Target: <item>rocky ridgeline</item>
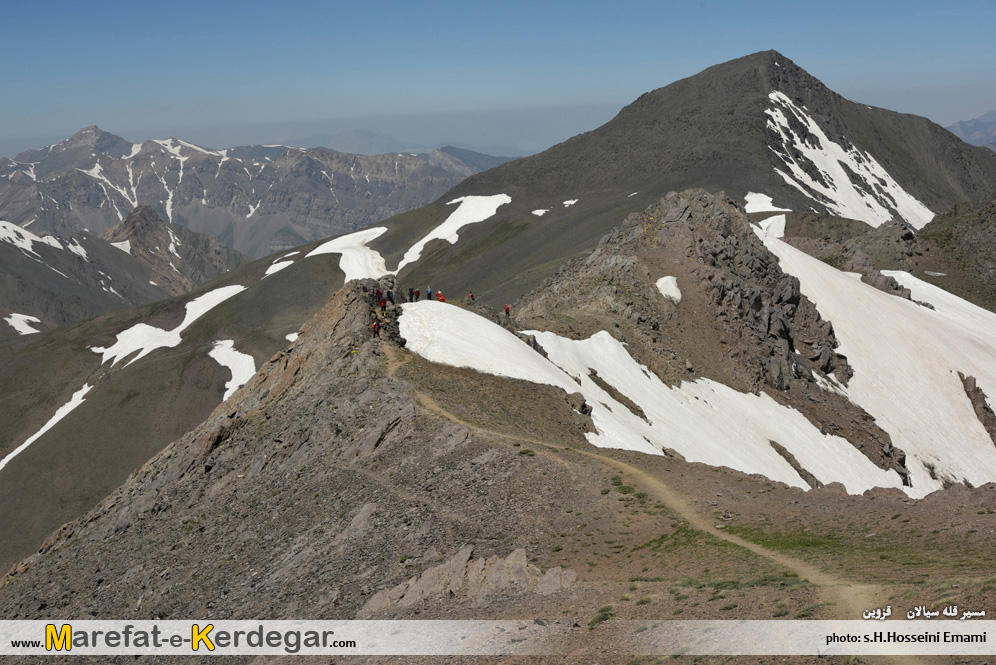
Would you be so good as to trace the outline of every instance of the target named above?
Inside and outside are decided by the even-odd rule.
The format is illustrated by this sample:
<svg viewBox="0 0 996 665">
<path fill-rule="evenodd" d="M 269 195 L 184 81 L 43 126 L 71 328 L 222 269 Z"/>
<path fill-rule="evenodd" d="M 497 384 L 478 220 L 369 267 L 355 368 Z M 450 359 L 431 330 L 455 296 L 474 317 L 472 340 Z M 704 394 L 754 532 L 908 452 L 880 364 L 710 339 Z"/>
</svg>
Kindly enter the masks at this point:
<svg viewBox="0 0 996 665">
<path fill-rule="evenodd" d="M 14 566 L 0 584 L 0 613 L 9 618 L 42 618 L 48 615 L 152 618 L 159 617 L 292 618 L 301 616 L 351 618 L 376 594 L 422 579 L 401 597 L 434 593 L 432 569 L 470 542 L 477 558 L 467 562 L 467 592 L 451 602 L 474 601 L 486 596 L 488 603 L 569 587 L 571 574 L 539 576 L 514 548 L 578 526 L 571 511 L 549 508 L 556 501 L 577 502 L 576 473 L 540 456 L 527 456 L 497 435 L 482 436 L 433 412 L 417 411 L 413 385 L 391 378 L 392 363 L 402 360 L 395 307 L 388 306 L 378 341 L 368 326 L 379 311 L 375 290 L 396 289 L 394 277 L 348 283 L 300 332 L 299 338 L 264 364 L 254 377 L 194 430 L 165 448 L 94 509 L 58 530 L 35 555 Z M 569 421 L 570 406 L 560 397 L 560 416 Z M 555 394 L 555 389 L 528 385 L 531 390 Z"/>
<path fill-rule="evenodd" d="M 835 380 L 845 385 L 852 373 L 846 358 L 835 351 L 838 344 L 831 322 L 822 319 L 814 304 L 800 293 L 798 279 L 781 271 L 777 261 L 752 230 L 749 218 L 734 200 L 698 189 L 670 194 L 642 212 L 631 214 L 621 225 L 602 238 L 595 250 L 572 262 L 517 304 L 516 326 L 546 329 L 576 338 L 586 337 L 603 328 L 612 331 L 636 359 L 671 385 L 704 376 L 747 392 L 767 391 L 772 397 L 801 411 L 822 430 L 846 437 L 877 465 L 906 474 L 904 453 L 893 447 L 889 435 L 876 425 L 873 418 L 843 397 L 819 387 Z M 675 276 L 682 295 L 680 304 L 665 298 L 654 284 L 660 277 Z"/>
</svg>

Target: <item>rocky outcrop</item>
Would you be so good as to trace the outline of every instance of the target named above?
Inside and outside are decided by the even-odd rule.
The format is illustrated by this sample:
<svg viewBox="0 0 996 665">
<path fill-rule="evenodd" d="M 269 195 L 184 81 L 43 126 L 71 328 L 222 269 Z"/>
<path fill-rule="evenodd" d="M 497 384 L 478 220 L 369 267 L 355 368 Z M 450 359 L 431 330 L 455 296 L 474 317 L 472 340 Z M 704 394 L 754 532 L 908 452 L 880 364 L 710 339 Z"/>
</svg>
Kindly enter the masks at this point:
<svg viewBox="0 0 996 665">
<path fill-rule="evenodd" d="M 397 608 L 406 608 L 437 599 L 456 597 L 478 603 L 492 594 L 512 592 L 517 593 L 531 592 L 548 595 L 570 587 L 577 579 L 576 572 L 556 566 L 544 572 L 527 562 L 525 549 L 517 549 L 505 558 L 498 556 L 472 558 L 474 550 L 473 545 L 466 545 L 444 563 L 427 569 L 421 574 L 389 590 L 380 591 L 368 600 L 356 617 L 365 618 Z"/>
<path fill-rule="evenodd" d="M 120 223 L 101 234 L 101 238 L 110 243 L 128 243 L 128 252 L 150 268 L 152 281 L 170 295 L 174 296 L 183 294 L 249 261 L 248 257 L 220 242 L 216 237 L 191 231 L 179 225 L 166 223 L 149 205 L 142 205 L 126 216 Z"/>
<path fill-rule="evenodd" d="M 973 376 L 966 376 L 959 371 L 959 376 L 977 417 L 996 445 L 996 415 L 988 402 L 987 394 L 977 385 L 977 379 Z"/>
<path fill-rule="evenodd" d="M 704 376 L 749 393 L 762 391 L 805 414 L 822 432 L 843 435 L 876 464 L 906 476 L 904 452 L 894 448 L 888 434 L 876 425 L 873 418 L 836 392 L 822 388 L 837 382 L 845 385 L 852 373 L 845 357 L 836 352 L 838 344 L 831 322 L 822 319 L 814 304 L 800 293 L 799 280 L 782 272 L 777 261 L 754 233 L 749 218 L 734 200 L 700 190 L 671 193 L 642 212 L 629 215 L 621 225 L 602 238 L 594 250 L 567 265 L 517 304 L 515 322 L 521 328 L 547 329 L 572 338 L 584 338 L 603 328 L 625 343 L 632 356 L 671 385 Z M 665 297 L 655 284 L 663 276 L 673 276 L 683 295 L 679 304 Z"/>
</svg>

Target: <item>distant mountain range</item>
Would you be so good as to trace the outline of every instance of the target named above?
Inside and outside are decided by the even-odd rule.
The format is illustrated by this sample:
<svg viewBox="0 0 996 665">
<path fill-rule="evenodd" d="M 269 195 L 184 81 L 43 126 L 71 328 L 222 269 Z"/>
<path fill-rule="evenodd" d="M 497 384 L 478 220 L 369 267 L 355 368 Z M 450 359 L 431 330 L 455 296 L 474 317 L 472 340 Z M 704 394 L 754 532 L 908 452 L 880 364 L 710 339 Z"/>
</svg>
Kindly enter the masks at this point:
<svg viewBox="0 0 996 665">
<path fill-rule="evenodd" d="M 972 120 L 960 121 L 946 128 L 963 140 L 974 145 L 985 146 L 996 151 L 996 109 Z"/>
<path fill-rule="evenodd" d="M 218 237 L 225 243 L 251 256 L 261 256 L 312 240 L 349 231 L 430 202 L 472 172 L 479 170 L 478 163 L 493 164 L 494 158 L 458 149 L 441 148 L 427 155 L 387 154 L 368 156 L 342 154 L 323 148 L 302 149 L 285 146 L 246 146 L 223 150 L 209 150 L 179 139 L 156 140 L 135 144 L 95 127 L 87 127 L 61 143 L 19 154 L 15 159 L 0 159 L 0 218 L 38 234 L 54 233 L 65 237 L 85 229 L 98 234 L 116 224 L 140 204 L 150 205 L 167 221 Z"/>
</svg>

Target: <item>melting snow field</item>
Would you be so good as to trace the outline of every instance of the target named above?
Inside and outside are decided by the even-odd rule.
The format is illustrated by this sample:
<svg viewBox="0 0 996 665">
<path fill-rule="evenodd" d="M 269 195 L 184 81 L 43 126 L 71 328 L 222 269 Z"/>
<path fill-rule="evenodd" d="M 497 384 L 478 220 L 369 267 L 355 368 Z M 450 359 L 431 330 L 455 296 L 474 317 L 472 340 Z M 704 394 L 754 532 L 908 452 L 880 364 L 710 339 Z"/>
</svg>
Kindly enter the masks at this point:
<svg viewBox="0 0 996 665">
<path fill-rule="evenodd" d="M 460 204 L 458 208 L 441 224 L 420 240 L 407 251 L 394 272 L 399 272 L 405 265 L 417 261 L 421 256 L 421 252 L 430 241 L 438 239 L 445 240 L 454 245 L 459 239 L 458 231 L 467 225 L 482 222 L 494 215 L 500 206 L 511 202 L 511 198 L 505 194 L 499 194 L 490 196 L 467 196 L 452 200 L 446 205 Z"/>
<path fill-rule="evenodd" d="M 172 330 L 165 330 L 142 323 L 137 324 L 117 334 L 117 341 L 109 347 L 89 347 L 92 351 L 102 355 L 101 365 L 112 359 L 112 366 L 133 353 L 139 352 L 127 362 L 125 366 L 129 365 L 142 358 L 158 348 L 172 348 L 178 346 L 182 341 L 180 333 L 209 311 L 226 300 L 245 290 L 246 286 L 232 285 L 210 291 L 186 303 L 186 314 L 179 326 Z"/>
<path fill-rule="evenodd" d="M 765 111 L 768 116 L 767 126 L 779 134 L 783 145 L 771 148 L 783 163 L 788 172 L 775 168 L 777 172 L 787 183 L 840 216 L 864 221 L 875 227 L 892 219 L 894 211 L 918 230 L 934 217 L 934 213 L 902 188 L 872 156 L 852 146 L 846 148 L 831 140 L 805 110 L 798 107 L 783 93 L 775 91 L 768 94 L 772 105 Z M 819 170 L 824 182 L 817 181 L 807 173 L 802 165 L 809 161 Z M 792 130 L 789 116 L 808 130 L 809 137 L 801 137 Z M 849 174 L 855 174 L 862 184 L 855 184 Z"/>
<path fill-rule="evenodd" d="M 511 198 L 504 194 L 489 196 L 466 196 L 450 201 L 448 205 L 459 204 L 458 208 L 442 223 L 421 239 L 406 252 L 395 271 L 387 271 L 385 259 L 375 250 L 366 245 L 387 231 L 387 227 L 373 227 L 335 238 L 322 244 L 307 254 L 304 258 L 331 253 L 341 254 L 339 265 L 345 276 L 345 281 L 368 278 L 376 279 L 388 274 L 396 274 L 406 265 L 418 260 L 424 247 L 433 240 L 442 239 L 454 244 L 460 239 L 458 232 L 467 225 L 481 222 L 493 216 L 501 205 L 511 202 Z M 268 268 L 264 277 L 284 268 L 291 264 L 282 260 L 298 252 L 293 252 L 276 261 Z"/>
<path fill-rule="evenodd" d="M 3 319 L 21 335 L 27 335 L 41 332 L 31 326 L 30 323 L 40 323 L 40 319 L 36 317 L 23 314 L 14 313 Z"/>
<path fill-rule="evenodd" d="M 0 470 L 2 470 L 14 457 L 22 452 L 35 441 L 48 431 L 73 410 L 83 403 L 86 394 L 93 388 L 87 383 L 71 397 L 69 401 L 58 409 L 53 417 L 47 422 L 34 434 L 0 461 Z"/>
<path fill-rule="evenodd" d="M 222 366 L 231 370 L 232 378 L 226 383 L 223 401 L 228 399 L 256 373 L 255 361 L 251 355 L 237 351 L 234 346 L 234 340 L 221 340 L 215 342 L 209 355 Z"/>
<path fill-rule="evenodd" d="M 934 304 L 936 311 L 879 291 L 759 230 L 755 231 L 778 258 L 782 269 L 800 279 L 802 293 L 815 302 L 822 317 L 830 321 L 855 373 L 845 390 L 849 399 L 875 417 L 878 425 L 890 434 L 893 444 L 905 451 L 913 485 L 905 491 L 917 498 L 941 488 L 944 480 L 969 482 L 976 487 L 996 480 L 996 447 L 976 416 L 957 373 L 974 376 L 992 405 L 996 399 L 996 315 L 903 273 L 889 273 L 913 291 L 913 297 Z"/>
<path fill-rule="evenodd" d="M 109 243 L 114 247 L 126 253 L 131 254 L 130 247 L 130 240 L 125 240 L 123 241 Z"/>
<path fill-rule="evenodd" d="M 802 488 L 810 487 L 771 445 L 772 439 L 787 448 L 803 466 L 823 483 L 841 481 L 850 492 L 858 493 L 875 486 L 901 487 L 899 474 L 880 470 L 843 438 L 821 434 L 802 414 L 782 406 L 766 395 L 743 394 L 707 379 L 670 388 L 631 358 L 623 345 L 603 331 L 586 340 L 574 341 L 547 332 L 525 331 L 534 335 L 549 356 L 549 361 L 505 329 L 477 315 L 450 305 L 430 301 L 404 304 L 400 325 L 409 349 L 431 361 L 558 387 L 568 392 L 581 392 L 593 408 L 592 417 L 597 431 L 586 436 L 596 446 L 627 449 L 657 455 L 665 448 L 675 450 L 688 460 L 760 474 Z M 641 418 L 611 396 L 588 376 L 591 369 L 641 408 L 648 419 Z"/>
<path fill-rule="evenodd" d="M 745 197 L 746 204 L 744 210 L 748 213 L 773 212 L 789 212 L 789 209 L 774 207 L 772 197 L 760 193 L 750 192 Z"/>
<path fill-rule="evenodd" d="M 308 258 L 318 255 L 332 253 L 341 254 L 339 265 L 341 270 L 345 273 L 345 282 L 357 279 L 372 278 L 376 279 L 388 273 L 383 257 L 376 251 L 367 247 L 366 244 L 386 232 L 386 227 L 373 227 L 333 239 L 319 246 L 303 258 Z"/>
</svg>

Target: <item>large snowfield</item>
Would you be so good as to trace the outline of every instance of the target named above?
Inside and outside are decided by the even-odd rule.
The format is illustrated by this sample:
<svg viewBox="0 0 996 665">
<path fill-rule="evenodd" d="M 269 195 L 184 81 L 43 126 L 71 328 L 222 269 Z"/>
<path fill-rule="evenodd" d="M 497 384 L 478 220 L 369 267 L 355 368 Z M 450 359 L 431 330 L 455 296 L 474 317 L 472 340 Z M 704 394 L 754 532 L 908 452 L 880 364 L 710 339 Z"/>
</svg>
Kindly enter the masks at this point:
<svg viewBox="0 0 996 665">
<path fill-rule="evenodd" d="M 678 452 L 689 461 L 734 468 L 749 473 L 757 473 L 800 488 L 810 487 L 770 443 L 775 440 L 793 454 L 802 466 L 823 483 L 838 481 L 854 494 L 876 486 L 902 487 L 898 473 L 880 470 L 843 438 L 821 434 L 802 414 L 780 405 L 766 395 L 743 394 L 706 378 L 671 389 L 629 355 L 624 346 L 603 330 L 587 340 L 569 340 L 548 332 L 529 331 L 548 354 L 549 361 L 505 329 L 477 315 L 448 304 L 424 301 L 404 305 L 399 325 L 411 351 L 431 361 L 558 387 L 568 392 L 581 392 L 592 409 L 592 418 L 597 431 L 586 436 L 593 445 L 660 455 L 665 448 Z M 646 416 L 644 420 L 601 388 L 589 375 L 590 369 L 641 408 Z"/>
<path fill-rule="evenodd" d="M 904 273 L 890 273 L 913 290 L 913 298 L 934 304 L 936 311 L 878 290 L 757 229 L 766 246 L 778 257 L 782 270 L 801 279 L 801 292 L 815 303 L 822 317 L 831 321 L 841 346 L 838 351 L 846 356 L 855 372 L 845 391 L 849 399 L 875 417 L 879 426 L 889 433 L 895 446 L 905 451 L 913 485 L 906 492 L 919 498 L 942 487 L 944 481 L 967 481 L 975 487 L 996 480 L 996 447 L 974 412 L 958 373 L 975 377 L 992 405 L 996 392 L 996 315 Z"/>
</svg>

